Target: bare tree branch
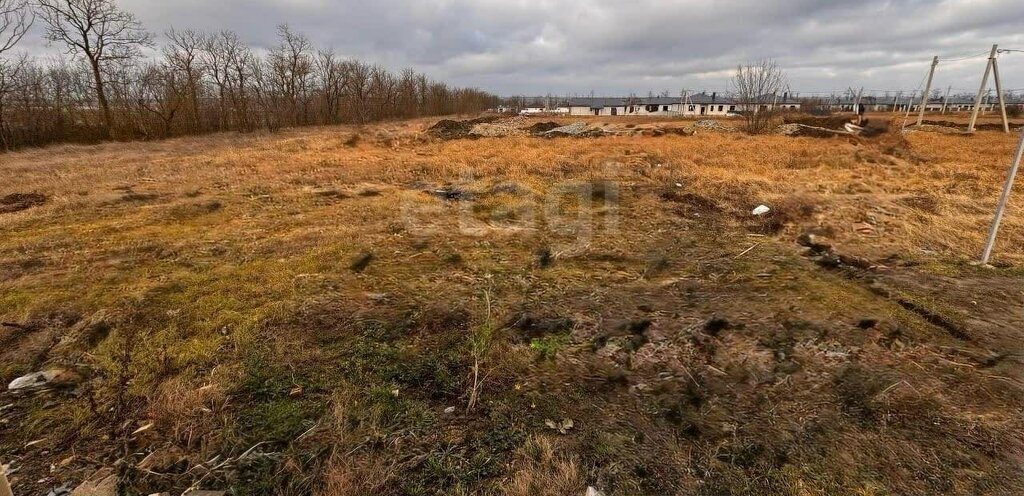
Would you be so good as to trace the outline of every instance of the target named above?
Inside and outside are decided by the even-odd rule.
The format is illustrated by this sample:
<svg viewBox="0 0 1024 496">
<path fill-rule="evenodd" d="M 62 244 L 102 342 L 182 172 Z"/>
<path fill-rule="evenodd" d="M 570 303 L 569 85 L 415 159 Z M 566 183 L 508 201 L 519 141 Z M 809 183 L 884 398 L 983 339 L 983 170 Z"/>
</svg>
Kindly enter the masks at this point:
<svg viewBox="0 0 1024 496">
<path fill-rule="evenodd" d="M 38 0 L 37 5 L 41 17 L 47 25 L 46 38 L 51 41 L 65 44 L 70 55 L 84 56 L 89 62 L 93 72 L 97 99 L 104 116 L 108 134 L 113 135 L 113 119 L 105 89 L 103 72 L 106 64 L 112 61 L 127 60 L 140 55 L 142 47 L 153 46 L 152 36 L 131 13 L 120 10 L 113 0 Z"/>
<path fill-rule="evenodd" d="M 14 47 L 22 38 L 31 26 L 35 18 L 28 0 L 0 0 L 0 55 Z"/>
</svg>

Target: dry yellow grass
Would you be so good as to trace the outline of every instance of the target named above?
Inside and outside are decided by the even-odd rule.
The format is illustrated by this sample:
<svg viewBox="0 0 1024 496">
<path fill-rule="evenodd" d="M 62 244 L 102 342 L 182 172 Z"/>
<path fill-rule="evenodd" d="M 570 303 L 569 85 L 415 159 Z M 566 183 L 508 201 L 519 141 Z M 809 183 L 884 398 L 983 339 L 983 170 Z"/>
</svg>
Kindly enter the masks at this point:
<svg viewBox="0 0 1024 496">
<path fill-rule="evenodd" d="M 3 156 L 4 193 L 38 191 L 52 196 L 50 203 L 36 211 L 0 216 L 0 227 L 19 234 L 6 240 L 28 247 L 63 229 L 67 243 L 84 233 L 93 251 L 106 244 L 173 241 L 210 220 L 200 215 L 204 200 L 221 200 L 225 210 L 212 214 L 218 230 L 195 237 L 210 244 L 285 220 L 290 202 L 297 210 L 310 206 L 312 189 L 336 188 L 353 192 L 369 188 L 390 188 L 395 192 L 359 202 L 362 216 L 385 214 L 417 180 L 431 186 L 453 181 L 468 189 L 505 181 L 520 182 L 544 196 L 553 181 L 612 179 L 627 185 L 667 186 L 681 181 L 685 189 L 742 209 L 793 195 L 809 195 L 820 204 L 821 222 L 834 225 L 841 235 L 849 234 L 851 222 L 875 218 L 887 232 L 873 239 L 848 238 L 855 244 L 911 252 L 929 248 L 950 257 L 975 257 L 980 249 L 1016 138 L 988 131 L 969 138 L 919 132 L 907 134 L 913 153 L 925 160 L 916 164 L 886 156 L 868 146 L 854 146 L 839 140 L 794 139 L 780 136 L 755 137 L 709 133 L 692 140 L 635 137 L 594 140 L 539 140 L 527 137 L 420 143 L 411 135 L 426 124 L 422 121 L 367 130 L 368 136 L 385 135 L 392 146 L 382 146 L 379 139 L 351 149 L 343 145 L 353 129 L 295 130 L 281 136 L 227 136 L 89 147 L 67 146 Z M 339 219 L 333 232 L 318 234 L 325 239 L 352 239 L 345 231 L 353 214 L 346 204 L 317 209 L 318 219 L 308 219 L 308 211 L 260 239 L 264 243 Z M 1000 242 L 1000 257 L 1018 263 L 1024 238 L 1021 202 L 1011 202 Z M 160 196 L 131 208 L 104 207 L 124 196 L 124 190 Z"/>
<path fill-rule="evenodd" d="M 0 379 L 55 365 L 84 368 L 101 412 L 112 406 L 121 366 L 129 372 L 125 423 L 156 422 L 160 440 L 135 451 L 182 449 L 193 467 L 215 456 L 237 456 L 259 442 L 277 454 L 202 478 L 204 486 L 230 485 L 252 492 L 350 494 L 460 493 L 555 494 L 596 485 L 632 494 L 666 494 L 672 491 L 809 492 L 986 492 L 1000 484 L 1021 488 L 1020 474 L 1004 473 L 1022 444 L 1012 405 L 1020 399 L 1021 372 L 1013 348 L 1024 241 L 1024 201 L 1012 196 L 991 272 L 974 268 L 1016 139 L 993 131 L 967 137 L 909 131 L 905 142 L 760 136 L 699 131 L 695 137 L 509 138 L 439 141 L 425 136 L 427 120 L 369 126 L 298 129 L 275 135 L 223 135 L 156 142 L 57 147 L 0 155 L 0 194 L 42 192 L 46 204 L 0 217 L 0 320 L 25 327 L 0 329 Z M 72 450 L 127 456 L 108 438 L 110 419 L 79 396 L 47 410 L 43 398 L 18 399 L 13 422 L 0 432 L 26 474 L 40 474 Z M 491 359 L 482 408 L 464 416 L 467 336 L 484 323 L 484 293 L 493 294 L 501 339 Z M 891 267 L 888 271 L 824 272 L 801 254 L 795 238 L 807 229 L 826 234 L 839 252 Z M 68 353 L 53 346 L 77 319 L 108 310 L 113 331 Z M 200 477 L 190 472 L 162 478 L 141 474 L 137 490 L 184 488 Z M 579 427 L 553 449 L 543 418 L 572 415 Z M 720 333 L 700 330 L 715 315 L 744 324 Z M 775 209 L 771 221 L 754 220 L 749 211 L 761 202 Z M 930 460 L 967 451 L 955 469 Z M 26 475 L 15 489 L 45 488 Z M 43 435 L 50 440 L 37 450 L 20 447 Z M 881 323 L 861 330 L 853 324 L 869 316 Z M 884 465 L 895 456 L 914 470 Z M 929 424 L 940 411 L 947 423 Z"/>
</svg>

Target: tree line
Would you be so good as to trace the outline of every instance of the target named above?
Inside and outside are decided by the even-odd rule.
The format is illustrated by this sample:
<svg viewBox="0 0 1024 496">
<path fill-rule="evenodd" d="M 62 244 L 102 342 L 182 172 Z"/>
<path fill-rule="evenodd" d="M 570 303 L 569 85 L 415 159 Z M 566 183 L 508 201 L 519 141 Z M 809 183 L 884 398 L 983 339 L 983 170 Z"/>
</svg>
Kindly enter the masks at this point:
<svg viewBox="0 0 1024 496">
<path fill-rule="evenodd" d="M 160 46 L 134 15 L 119 8 L 113 0 L 0 0 L 0 150 L 62 142 L 92 142 L 109 139 L 151 139 L 223 131 L 251 132 L 260 129 L 276 131 L 282 127 L 373 122 L 388 119 L 476 112 L 497 105 L 498 97 L 477 89 L 452 87 L 408 68 L 396 73 L 380 66 L 342 57 L 329 49 L 318 49 L 307 37 L 284 24 L 277 27 L 277 45 L 258 54 L 233 31 L 207 32 L 172 29 L 166 33 L 166 42 Z M 34 22 L 43 24 L 47 41 L 64 49 L 63 55 L 45 58 L 14 54 L 14 49 Z"/>
</svg>

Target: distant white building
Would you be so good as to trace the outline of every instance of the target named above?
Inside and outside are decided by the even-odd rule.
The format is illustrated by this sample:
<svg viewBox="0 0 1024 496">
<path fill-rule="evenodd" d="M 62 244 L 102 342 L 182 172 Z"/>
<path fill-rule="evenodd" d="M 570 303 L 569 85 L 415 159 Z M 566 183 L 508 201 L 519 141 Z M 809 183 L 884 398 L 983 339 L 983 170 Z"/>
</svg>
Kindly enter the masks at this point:
<svg viewBox="0 0 1024 496">
<path fill-rule="evenodd" d="M 520 115 L 524 115 L 541 114 L 548 112 L 546 107 L 540 106 L 529 106 L 520 110 Z"/>
<path fill-rule="evenodd" d="M 641 98 L 637 97 L 617 98 L 610 98 L 593 97 L 589 98 L 576 98 L 570 99 L 567 105 L 569 114 L 578 116 L 591 115 L 622 116 L 635 115 L 677 115 L 681 113 L 681 102 L 679 98 L 665 97 Z"/>
<path fill-rule="evenodd" d="M 536 105 L 526 107 L 520 110 L 519 115 L 541 115 L 545 114 L 550 115 L 569 114 L 569 107 L 563 105 L 552 107 L 548 107 Z"/>
<path fill-rule="evenodd" d="M 714 93 L 701 93 L 679 97 L 644 97 L 608 98 L 578 98 L 570 99 L 568 105 L 570 115 L 623 116 L 667 115 L 690 116 L 724 116 L 744 110 L 747 105 L 739 103 L 730 96 Z M 765 109 L 796 110 L 800 108 L 800 102 L 786 94 L 777 97 L 771 96 L 762 99 L 765 103 L 757 107 Z"/>
</svg>

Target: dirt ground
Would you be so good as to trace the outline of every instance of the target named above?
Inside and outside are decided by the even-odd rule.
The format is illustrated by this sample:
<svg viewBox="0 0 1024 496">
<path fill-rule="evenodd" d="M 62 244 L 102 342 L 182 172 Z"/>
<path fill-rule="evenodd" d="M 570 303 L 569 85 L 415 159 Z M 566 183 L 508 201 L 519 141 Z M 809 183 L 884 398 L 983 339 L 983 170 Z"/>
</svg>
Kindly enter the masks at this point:
<svg viewBox="0 0 1024 496">
<path fill-rule="evenodd" d="M 692 120 L 562 118 L 616 131 L 603 137 L 441 139 L 425 132 L 436 120 L 293 130 L 274 135 L 223 135 L 158 142 L 54 147 L 0 156 L 0 195 L 19 207 L 0 211 L 0 377 L 5 384 L 30 372 L 60 369 L 67 374 L 50 388 L 0 392 L 0 455 L 17 494 L 40 494 L 108 474 L 133 495 L 200 487 L 242 494 L 403 495 L 583 495 L 590 486 L 608 495 L 827 494 L 1021 494 L 1024 490 L 1024 202 L 1012 196 L 991 267 L 975 266 L 1017 137 L 993 131 L 956 135 L 921 130 L 869 139 L 757 136 L 695 126 Z M 651 135 L 663 127 L 693 127 L 695 134 Z M 761 217 L 750 212 L 762 203 L 772 210 Z"/>
</svg>

